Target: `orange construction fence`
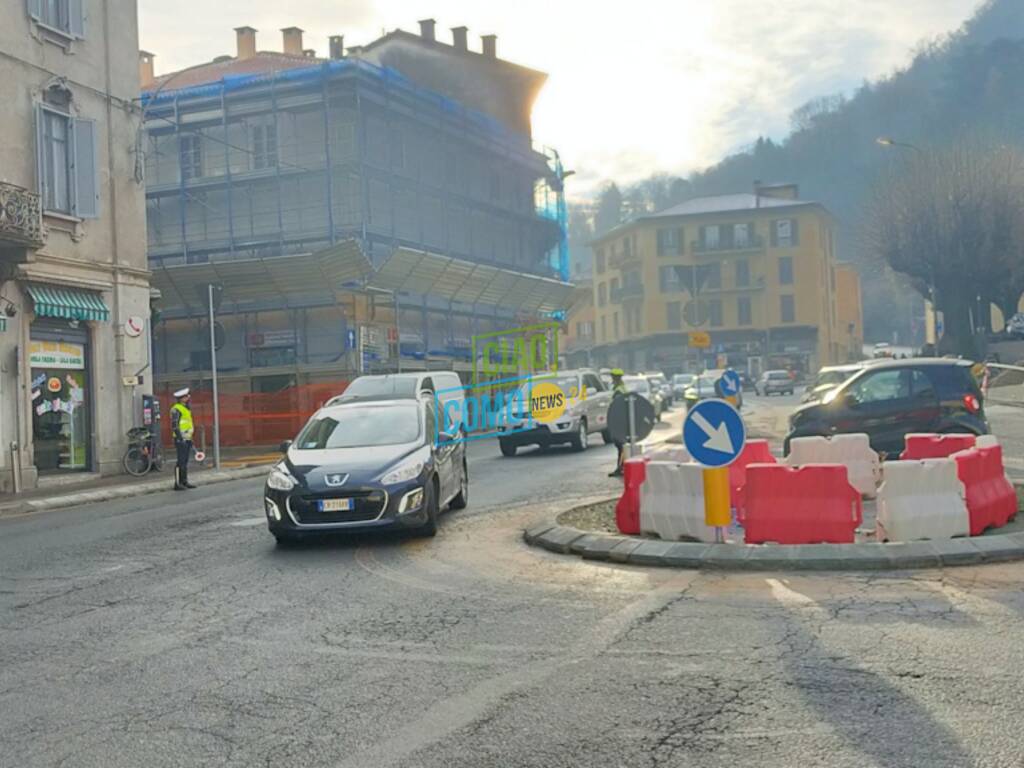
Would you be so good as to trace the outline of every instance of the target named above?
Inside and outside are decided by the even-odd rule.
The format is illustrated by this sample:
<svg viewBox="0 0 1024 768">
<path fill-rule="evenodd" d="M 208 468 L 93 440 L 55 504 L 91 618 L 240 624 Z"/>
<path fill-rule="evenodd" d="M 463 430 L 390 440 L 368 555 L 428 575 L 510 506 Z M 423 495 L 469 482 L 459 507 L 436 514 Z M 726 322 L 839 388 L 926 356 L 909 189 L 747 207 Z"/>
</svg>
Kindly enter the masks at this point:
<svg viewBox="0 0 1024 768">
<path fill-rule="evenodd" d="M 219 394 L 221 445 L 225 447 L 272 445 L 288 439 L 293 439 L 312 414 L 330 398 L 342 393 L 349 384 L 348 380 L 295 386 L 272 393 Z M 211 389 L 193 389 L 191 405 L 196 432 L 195 442 L 201 446 L 204 436 L 207 447 L 213 445 L 213 410 Z M 166 388 L 156 393 L 161 405 L 161 428 L 164 445 L 172 444 L 170 409 L 175 402 L 172 391 Z"/>
</svg>

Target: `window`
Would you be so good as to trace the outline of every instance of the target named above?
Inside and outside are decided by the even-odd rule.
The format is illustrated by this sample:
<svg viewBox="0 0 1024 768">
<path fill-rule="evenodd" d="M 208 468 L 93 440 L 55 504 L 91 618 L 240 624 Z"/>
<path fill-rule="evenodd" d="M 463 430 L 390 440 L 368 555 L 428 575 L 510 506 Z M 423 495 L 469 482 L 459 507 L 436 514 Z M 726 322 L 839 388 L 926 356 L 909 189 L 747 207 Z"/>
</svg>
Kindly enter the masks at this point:
<svg viewBox="0 0 1024 768">
<path fill-rule="evenodd" d="M 619 338 L 619 315 L 616 311 L 613 315 L 613 330 L 614 338 L 617 339 Z"/>
<path fill-rule="evenodd" d="M 630 270 L 623 275 L 624 286 L 641 286 L 642 282 L 640 272 L 637 270 Z"/>
<path fill-rule="evenodd" d="M 683 253 L 684 232 L 682 228 L 661 228 L 657 230 L 657 253 L 659 256 L 672 255 L 679 255 Z"/>
<path fill-rule="evenodd" d="M 910 373 L 911 378 L 910 385 L 912 398 L 935 400 L 937 396 L 933 383 L 930 378 L 924 371 L 917 369 L 913 369 Z"/>
<path fill-rule="evenodd" d="M 666 303 L 666 325 L 669 330 L 680 330 L 682 327 L 681 302 L 675 301 Z"/>
<path fill-rule="evenodd" d="M 750 267 L 748 259 L 740 259 L 735 264 L 735 283 L 736 287 L 748 287 L 750 284 Z"/>
<path fill-rule="evenodd" d="M 779 247 L 792 247 L 798 245 L 799 241 L 798 234 L 798 223 L 796 219 L 782 219 L 773 222 L 772 231 L 772 245 Z"/>
<path fill-rule="evenodd" d="M 698 292 L 704 290 L 719 290 L 721 287 L 721 266 L 718 262 L 712 264 L 698 265 L 696 269 L 696 274 L 698 285 Z"/>
<path fill-rule="evenodd" d="M 253 168 L 258 169 L 277 167 L 278 161 L 277 124 L 269 123 L 253 126 L 252 135 L 253 155 L 252 153 Z"/>
<path fill-rule="evenodd" d="M 701 241 L 702 247 L 706 250 L 713 250 L 719 247 L 720 241 L 720 228 L 717 224 L 701 228 Z"/>
<path fill-rule="evenodd" d="M 619 286 L 619 282 L 618 278 L 612 278 L 610 282 L 610 293 L 613 303 L 618 300 Z"/>
<path fill-rule="evenodd" d="M 47 95 L 48 103 L 37 106 L 36 124 L 37 136 L 37 172 L 44 211 L 92 219 L 99 215 L 99 189 L 96 165 L 95 121 L 74 118 L 51 103 L 59 101 L 70 109 L 70 95 L 63 91 L 55 94 L 52 89 Z"/>
<path fill-rule="evenodd" d="M 603 274 L 606 269 L 606 255 L 603 248 L 598 248 L 595 253 L 596 263 L 596 272 L 599 274 Z"/>
<path fill-rule="evenodd" d="M 752 239 L 751 235 L 752 226 L 748 223 L 734 225 L 733 230 L 733 243 L 736 248 L 746 248 L 750 246 Z"/>
<path fill-rule="evenodd" d="M 852 386 L 850 391 L 860 403 L 882 402 L 903 399 L 909 397 L 909 382 L 903 369 L 892 369 L 875 372 L 865 376 Z"/>
<path fill-rule="evenodd" d="M 640 334 L 643 329 L 641 307 L 635 306 L 630 309 L 631 320 L 630 324 L 631 328 L 631 333 Z"/>
<path fill-rule="evenodd" d="M 737 298 L 737 324 L 743 326 L 752 325 L 752 316 L 751 301 L 750 297 L 742 296 Z"/>
<path fill-rule="evenodd" d="M 628 237 L 623 240 L 623 254 L 625 258 L 631 257 L 632 253 L 632 239 Z"/>
<path fill-rule="evenodd" d="M 682 290 L 682 286 L 678 270 L 672 266 L 663 266 L 659 268 L 659 284 L 661 292 L 666 293 L 678 292 Z"/>
<path fill-rule="evenodd" d="M 708 301 L 710 324 L 713 327 L 719 327 L 723 325 L 723 319 L 722 302 L 718 299 Z"/>
<path fill-rule="evenodd" d="M 78 38 L 84 38 L 84 21 L 83 0 L 28 0 L 28 8 L 30 17 L 37 23 L 69 37 Z"/>
<path fill-rule="evenodd" d="M 598 376 L 589 373 L 584 375 L 583 382 L 585 388 L 587 392 L 599 392 L 605 390 Z"/>
<path fill-rule="evenodd" d="M 605 306 L 607 302 L 607 284 L 602 282 L 598 284 L 598 306 L 601 307 Z"/>
<path fill-rule="evenodd" d="M 180 139 L 180 158 L 181 174 L 183 181 L 203 176 L 202 165 L 202 149 L 199 135 L 182 135 Z"/>
<path fill-rule="evenodd" d="M 780 307 L 781 321 L 785 323 L 790 323 L 795 322 L 795 303 L 793 295 L 782 295 L 780 298 Z"/>
<path fill-rule="evenodd" d="M 778 277 L 780 285 L 790 285 L 794 283 L 793 262 L 792 257 L 779 257 L 778 266 Z"/>
<path fill-rule="evenodd" d="M 601 336 L 600 341 L 607 341 L 607 337 L 606 316 L 602 316 L 600 319 Z"/>
</svg>

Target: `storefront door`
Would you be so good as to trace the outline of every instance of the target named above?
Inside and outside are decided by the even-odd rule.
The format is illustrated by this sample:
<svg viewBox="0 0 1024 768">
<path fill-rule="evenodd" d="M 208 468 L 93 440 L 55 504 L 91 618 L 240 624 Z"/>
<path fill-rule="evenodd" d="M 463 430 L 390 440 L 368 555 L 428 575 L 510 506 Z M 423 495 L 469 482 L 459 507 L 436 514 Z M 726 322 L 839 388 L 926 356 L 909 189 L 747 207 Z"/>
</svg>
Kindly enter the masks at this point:
<svg viewBox="0 0 1024 768">
<path fill-rule="evenodd" d="M 88 336 L 84 328 L 72 328 L 67 321 L 40 320 L 33 323 L 30 331 L 29 362 L 31 373 L 31 398 L 33 437 L 35 465 L 40 474 L 68 471 L 87 471 L 90 467 L 91 424 L 89 403 Z"/>
</svg>

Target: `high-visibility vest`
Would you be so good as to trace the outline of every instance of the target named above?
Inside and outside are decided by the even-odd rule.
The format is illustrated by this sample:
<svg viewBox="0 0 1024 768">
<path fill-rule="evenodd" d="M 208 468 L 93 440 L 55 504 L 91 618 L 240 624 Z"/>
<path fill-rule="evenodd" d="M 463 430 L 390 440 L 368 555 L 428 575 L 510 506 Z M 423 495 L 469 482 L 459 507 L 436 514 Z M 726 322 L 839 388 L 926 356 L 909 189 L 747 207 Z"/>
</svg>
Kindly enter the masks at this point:
<svg viewBox="0 0 1024 768">
<path fill-rule="evenodd" d="M 179 411 L 178 429 L 183 437 L 187 440 L 191 438 L 194 432 L 193 420 L 190 409 L 184 404 L 179 402 L 172 406 L 172 411 Z"/>
</svg>

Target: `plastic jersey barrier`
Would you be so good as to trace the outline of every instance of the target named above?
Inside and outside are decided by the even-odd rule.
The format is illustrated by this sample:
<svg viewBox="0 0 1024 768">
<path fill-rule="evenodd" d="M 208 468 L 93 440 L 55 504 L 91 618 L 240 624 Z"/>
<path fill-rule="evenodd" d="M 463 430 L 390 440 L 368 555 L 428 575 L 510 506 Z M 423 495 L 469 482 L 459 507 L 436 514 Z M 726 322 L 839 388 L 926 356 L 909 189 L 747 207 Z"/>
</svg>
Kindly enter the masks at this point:
<svg viewBox="0 0 1024 768">
<path fill-rule="evenodd" d="M 969 520 L 964 487 L 957 474 L 957 462 L 950 458 L 928 459 L 884 462 L 883 481 L 878 494 L 877 521 L 877 538 L 882 541 L 906 541 L 920 539 L 940 539 L 969 535 Z"/>
<path fill-rule="evenodd" d="M 970 525 L 970 536 L 980 535 L 985 529 L 1003 527 L 1017 512 L 1016 490 L 1004 474 L 1001 447 L 997 445 L 986 448 L 974 448 L 954 454 L 952 458 L 956 461 L 958 476 L 964 486 Z"/>
<path fill-rule="evenodd" d="M 749 465 L 755 463 L 776 464 L 776 459 L 771 453 L 769 441 L 761 439 L 747 440 L 742 451 L 733 463 L 729 465 L 729 480 L 732 497 L 732 506 L 736 510 L 737 516 L 741 515 L 744 507 L 744 492 L 746 480 L 746 470 Z"/>
<path fill-rule="evenodd" d="M 640 490 L 646 478 L 646 468 L 649 458 L 645 457 L 636 457 L 625 460 L 623 467 L 624 489 L 615 509 L 616 523 L 620 533 L 636 535 L 640 533 Z"/>
<path fill-rule="evenodd" d="M 705 503 L 702 467 L 694 463 L 652 461 L 646 465 L 646 479 L 642 485 L 640 493 L 640 527 L 642 533 L 658 535 L 661 539 L 673 541 L 692 539 L 708 542 L 715 542 L 715 529 L 705 525 Z"/>
<path fill-rule="evenodd" d="M 951 434 L 914 433 L 905 435 L 905 448 L 900 456 L 901 460 L 940 458 L 948 457 L 957 452 L 973 448 L 976 443 L 976 436 L 967 434 Z"/>
<path fill-rule="evenodd" d="M 807 464 L 823 464 L 828 463 L 843 464 L 848 470 L 849 483 L 863 495 L 870 498 L 875 496 L 877 484 L 881 476 L 878 454 L 871 449 L 868 436 L 862 433 L 836 435 L 829 438 L 819 436 L 795 438 L 791 441 L 789 455 L 786 460 L 790 466 L 799 466 Z"/>
<path fill-rule="evenodd" d="M 853 543 L 855 531 L 862 521 L 862 496 L 848 481 L 847 468 L 839 464 L 825 464 L 807 465 L 796 468 L 779 464 L 752 464 L 747 467 L 745 510 L 740 519 L 744 526 L 746 543 L 754 544 L 772 542 L 782 544 Z"/>
</svg>

